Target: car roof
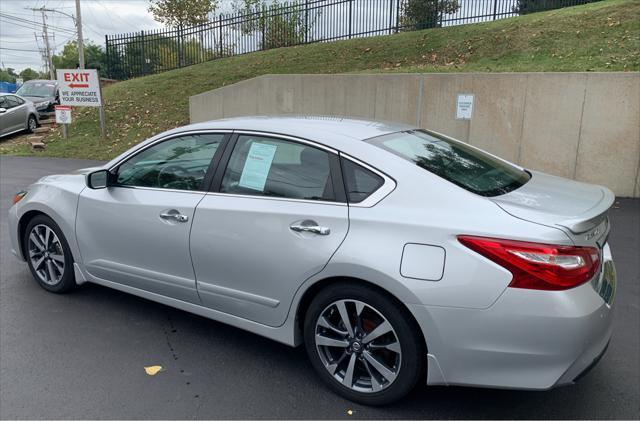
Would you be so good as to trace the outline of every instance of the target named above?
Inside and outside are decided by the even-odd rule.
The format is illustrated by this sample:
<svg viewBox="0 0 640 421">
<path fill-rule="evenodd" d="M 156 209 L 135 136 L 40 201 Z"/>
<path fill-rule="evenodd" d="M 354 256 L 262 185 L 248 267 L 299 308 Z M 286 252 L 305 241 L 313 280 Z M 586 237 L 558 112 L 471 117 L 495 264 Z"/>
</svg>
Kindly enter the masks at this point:
<svg viewBox="0 0 640 421">
<path fill-rule="evenodd" d="M 362 140 L 386 134 L 415 128 L 416 127 L 403 124 L 388 122 L 330 116 L 306 115 L 302 116 L 252 116 L 228 118 L 193 124 L 181 128 L 181 130 L 199 130 L 228 129 L 266 132 L 292 136 L 319 142 L 326 143 L 345 141 Z"/>
<path fill-rule="evenodd" d="M 37 79 L 33 79 L 24 82 L 23 85 L 29 83 L 41 83 L 54 84 L 58 84 L 57 80 L 47 80 Z"/>
</svg>

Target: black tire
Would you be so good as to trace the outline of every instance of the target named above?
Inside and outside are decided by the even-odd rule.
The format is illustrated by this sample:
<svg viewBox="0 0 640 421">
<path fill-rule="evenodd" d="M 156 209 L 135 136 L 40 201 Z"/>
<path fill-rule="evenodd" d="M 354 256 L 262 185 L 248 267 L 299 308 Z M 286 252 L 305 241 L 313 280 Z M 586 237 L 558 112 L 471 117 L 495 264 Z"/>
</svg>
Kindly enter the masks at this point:
<svg viewBox="0 0 640 421">
<path fill-rule="evenodd" d="M 31 272 L 34 278 L 42 288 L 50 292 L 57 293 L 64 293 L 73 289 L 77 286 L 75 279 L 73 264 L 73 258 L 67 241 L 59 227 L 51 218 L 45 215 L 37 215 L 29 221 L 25 230 L 23 240 L 24 254 Z M 30 236 L 34 227 L 43 226 L 47 227 L 54 232 L 59 241 L 59 245 L 62 250 L 64 263 L 62 274 L 59 280 L 54 283 L 48 283 L 43 280 L 34 267 L 34 263 L 30 257 Z M 58 244 L 52 244 L 51 248 L 57 248 Z M 54 269 L 59 276 L 61 271 Z M 47 256 L 45 260 L 52 260 Z"/>
<path fill-rule="evenodd" d="M 27 126 L 27 130 L 29 133 L 33 133 L 37 127 L 37 120 L 35 116 L 31 114 L 28 119 Z"/>
<path fill-rule="evenodd" d="M 340 395 L 355 402 L 366 405 L 385 405 L 396 401 L 402 398 L 414 388 L 417 382 L 423 378 L 426 372 L 426 347 L 421 335 L 407 310 L 401 307 L 395 300 L 376 289 L 358 284 L 343 283 L 331 285 L 320 291 L 310 304 L 304 320 L 304 336 L 307 353 L 313 366 L 323 380 L 329 387 Z M 379 391 L 361 392 L 345 386 L 329 372 L 320 356 L 320 352 L 316 347 L 316 331 L 319 318 L 331 305 L 340 300 L 356 300 L 372 307 L 392 325 L 395 336 L 401 347 L 401 362 L 395 378 L 387 387 Z"/>
</svg>

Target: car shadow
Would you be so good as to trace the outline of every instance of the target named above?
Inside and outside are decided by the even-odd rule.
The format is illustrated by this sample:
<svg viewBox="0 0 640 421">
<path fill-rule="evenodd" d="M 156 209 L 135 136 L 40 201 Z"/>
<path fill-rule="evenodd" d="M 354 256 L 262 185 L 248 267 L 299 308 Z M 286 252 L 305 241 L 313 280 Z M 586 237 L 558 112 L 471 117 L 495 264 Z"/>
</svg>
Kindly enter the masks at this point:
<svg viewBox="0 0 640 421">
<path fill-rule="evenodd" d="M 606 413 L 596 415 L 588 410 L 594 404 L 592 397 L 597 391 L 600 372 L 598 366 L 577 385 L 557 388 L 547 391 L 526 391 L 448 386 L 431 386 L 419 385 L 405 398 L 398 403 L 382 407 L 367 407 L 351 403 L 330 392 L 321 382 L 308 361 L 304 347 L 293 348 L 231 326 L 112 289 L 93 284 L 87 284 L 67 297 L 72 300 L 80 300 L 91 306 L 109 307 L 104 309 L 109 312 L 125 312 L 144 313 L 145 317 L 157 319 L 162 323 L 168 323 L 172 337 L 171 353 L 183 354 L 190 345 L 205 348 L 194 352 L 207 353 L 207 343 L 217 348 L 216 352 L 232 355 L 239 365 L 259 362 L 270 366 L 273 371 L 291 378 L 291 384 L 298 388 L 310 388 L 313 394 L 346 408 L 350 407 L 369 418 L 418 418 L 422 419 L 443 418 L 505 419 L 522 418 L 589 418 L 607 418 Z M 312 414 L 321 418 L 323 414 Z M 194 361 L 199 358 L 192 355 Z M 297 377 L 305 381 L 296 381 Z"/>
</svg>

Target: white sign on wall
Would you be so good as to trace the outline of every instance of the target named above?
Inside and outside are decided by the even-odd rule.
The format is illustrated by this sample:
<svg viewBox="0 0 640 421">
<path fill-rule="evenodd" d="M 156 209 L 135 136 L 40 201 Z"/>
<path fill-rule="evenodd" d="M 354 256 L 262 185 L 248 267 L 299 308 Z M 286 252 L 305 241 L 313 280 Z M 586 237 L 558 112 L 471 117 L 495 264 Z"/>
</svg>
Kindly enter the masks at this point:
<svg viewBox="0 0 640 421">
<path fill-rule="evenodd" d="M 469 120 L 472 118 L 474 98 L 474 94 L 459 94 L 457 98 L 456 107 L 456 119 L 460 119 Z"/>
<path fill-rule="evenodd" d="M 23 85 L 24 81 L 23 82 L 23 78 L 16 78 L 16 85 L 19 86 Z"/>
<path fill-rule="evenodd" d="M 98 107 L 102 105 L 98 73 L 96 69 L 59 69 L 57 72 L 57 80 L 59 84 L 60 98 L 61 105 Z"/>
<path fill-rule="evenodd" d="M 55 107 L 55 111 L 56 123 L 61 124 L 70 124 L 72 120 L 71 113 L 72 108 L 70 106 L 62 105 L 56 105 Z"/>
</svg>

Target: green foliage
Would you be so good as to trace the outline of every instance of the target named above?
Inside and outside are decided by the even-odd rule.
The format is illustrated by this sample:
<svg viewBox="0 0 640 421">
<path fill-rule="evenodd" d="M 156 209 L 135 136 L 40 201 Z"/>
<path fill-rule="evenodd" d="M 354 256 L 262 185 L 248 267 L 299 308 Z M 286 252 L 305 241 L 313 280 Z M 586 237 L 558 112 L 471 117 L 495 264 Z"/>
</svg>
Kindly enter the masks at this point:
<svg viewBox="0 0 640 421">
<path fill-rule="evenodd" d="M 171 27 L 180 28 L 199 25 L 208 22 L 210 14 L 216 10 L 218 4 L 218 0 L 152 0 L 148 9 L 157 21 Z"/>
<path fill-rule="evenodd" d="M 37 71 L 30 68 L 25 68 L 27 69 L 22 70 L 19 75 L 25 82 L 29 80 L 38 79 L 42 78 L 43 77 L 40 72 Z"/>
<path fill-rule="evenodd" d="M 235 10 L 246 15 L 255 14 L 257 18 L 243 22 L 241 30 L 246 34 L 257 32 L 262 34 L 260 49 L 268 49 L 298 45 L 311 40 L 308 36 L 308 30 L 313 26 L 319 15 L 320 11 L 306 9 L 304 3 L 292 2 L 281 3 L 276 0 L 237 0 L 233 5 Z"/>
<path fill-rule="evenodd" d="M 403 6 L 401 17 L 401 25 L 404 30 L 419 30 L 441 26 L 441 16 L 443 15 L 455 13 L 460 7 L 458 0 L 408 0 Z"/>
<path fill-rule="evenodd" d="M 232 55 L 231 46 L 227 46 L 221 50 L 218 46 L 212 49 L 206 47 L 196 38 L 180 38 L 176 39 L 156 34 L 147 35 L 142 33 L 131 38 L 125 46 L 122 54 L 111 54 L 108 58 L 108 77 L 125 80 L 133 75 L 140 75 L 157 73 L 217 58 L 227 55 Z"/>
<path fill-rule="evenodd" d="M 14 70 L 13 68 L 8 68 L 4 69 L 0 69 L 0 82 L 4 82 L 15 83 L 17 75 Z"/>
<path fill-rule="evenodd" d="M 521 15 L 537 12 L 565 7 L 567 4 L 567 0 L 518 0 L 516 5 L 513 8 L 514 12 L 518 13 Z M 602 0 L 572 0 L 571 5 L 579 5 L 598 1 Z"/>
<path fill-rule="evenodd" d="M 79 57 L 77 41 L 70 41 L 64 46 L 61 54 L 52 56 L 52 59 L 55 69 L 73 69 L 78 67 L 79 63 Z M 103 69 L 106 63 L 104 51 L 102 47 L 91 42 L 85 42 L 84 47 L 85 67 L 88 68 L 99 69 Z"/>
</svg>

